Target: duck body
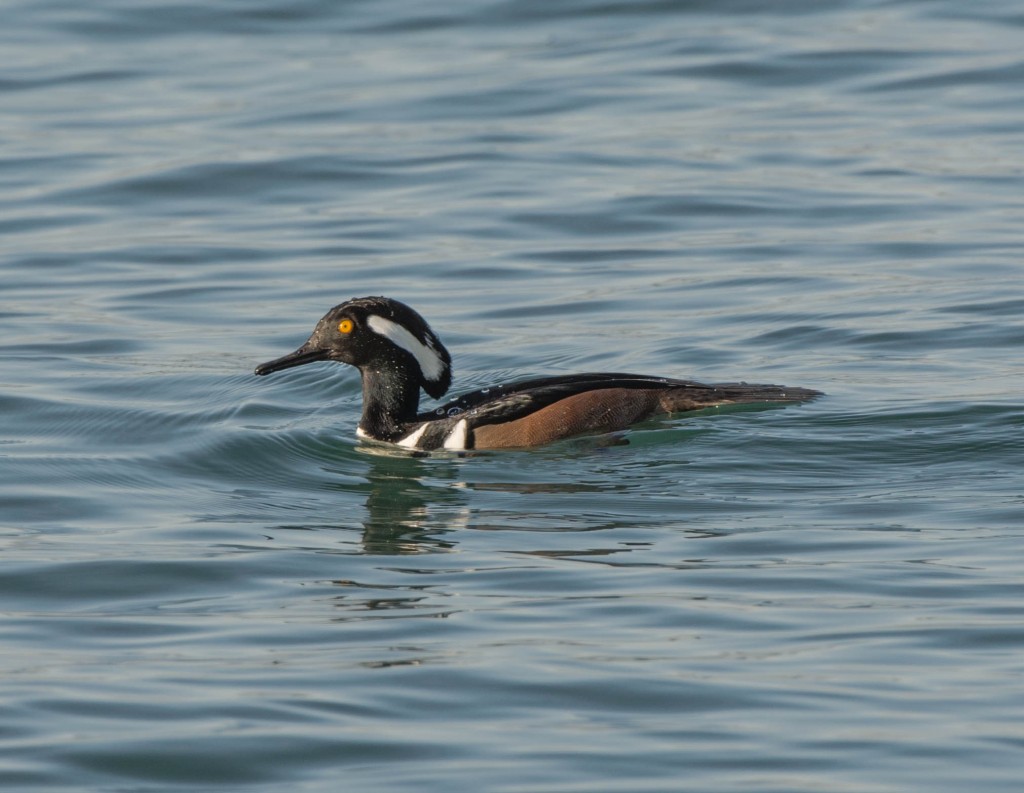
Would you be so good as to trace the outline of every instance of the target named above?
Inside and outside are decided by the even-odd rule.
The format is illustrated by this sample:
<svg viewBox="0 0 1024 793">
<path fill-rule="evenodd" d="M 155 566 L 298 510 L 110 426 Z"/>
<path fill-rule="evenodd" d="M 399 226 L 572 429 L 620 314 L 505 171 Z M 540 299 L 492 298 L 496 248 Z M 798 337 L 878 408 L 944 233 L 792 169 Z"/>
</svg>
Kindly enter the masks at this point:
<svg viewBox="0 0 1024 793">
<path fill-rule="evenodd" d="M 420 389 L 439 400 L 451 385 L 451 356 L 420 314 L 401 302 L 382 296 L 353 299 L 332 308 L 318 323 L 309 339 L 297 351 L 256 367 L 255 374 L 262 375 L 316 361 L 333 360 L 357 367 L 362 375 L 363 411 L 356 434 L 361 438 L 424 451 L 517 448 L 537 446 L 581 434 L 613 432 L 657 415 L 742 403 L 791 403 L 807 401 L 821 394 L 811 389 L 740 383 L 712 384 L 624 373 L 590 373 L 530 379 L 473 391 L 427 412 L 418 412 Z"/>
</svg>

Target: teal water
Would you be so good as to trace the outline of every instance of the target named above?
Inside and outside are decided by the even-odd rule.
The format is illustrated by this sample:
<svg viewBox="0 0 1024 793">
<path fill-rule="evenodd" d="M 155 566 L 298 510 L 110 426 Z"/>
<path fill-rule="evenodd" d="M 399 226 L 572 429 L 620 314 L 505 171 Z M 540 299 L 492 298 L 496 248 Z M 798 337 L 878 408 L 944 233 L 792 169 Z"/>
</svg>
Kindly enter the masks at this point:
<svg viewBox="0 0 1024 793">
<path fill-rule="evenodd" d="M 937 2 L 617 3 L 452 2 L 151 4 L 54 0 L 6 4 L 0 98 L 0 786 L 11 791 L 859 791 L 1017 791 L 1024 768 L 1024 583 L 1022 194 L 1022 16 L 1018 4 Z M 363 294 L 391 294 L 422 311 L 455 355 L 456 392 L 514 378 L 594 369 L 808 386 L 828 395 L 803 407 L 712 412 L 638 427 L 621 446 L 580 439 L 533 451 L 419 458 L 376 453 L 354 441 L 360 390 L 354 371 L 325 363 L 258 380 L 253 365 L 295 348 L 330 305 Z"/>
</svg>

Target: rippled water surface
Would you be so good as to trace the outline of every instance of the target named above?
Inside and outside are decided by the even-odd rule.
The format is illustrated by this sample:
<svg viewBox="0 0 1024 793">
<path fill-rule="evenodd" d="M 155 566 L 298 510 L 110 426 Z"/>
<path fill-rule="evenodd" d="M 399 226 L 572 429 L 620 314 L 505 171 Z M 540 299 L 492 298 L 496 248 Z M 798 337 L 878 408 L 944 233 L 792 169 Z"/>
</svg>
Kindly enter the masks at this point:
<svg viewBox="0 0 1024 793">
<path fill-rule="evenodd" d="M 842 2 L 345 2 L 258 0 L 203 4 L 15 0 L 5 5 L 0 78 L 0 786 L 11 791 L 773 791 L 1018 791 L 1024 767 L 1024 500 L 1022 441 L 1024 14 L 1017 2 Z M 640 426 L 615 445 L 582 438 L 533 451 L 411 458 L 356 444 L 360 389 L 355 371 L 327 363 L 257 380 L 253 365 L 294 349 L 330 305 L 363 294 L 390 294 L 419 308 L 455 354 L 456 392 L 514 378 L 594 369 L 808 386 L 828 395 L 803 407 L 718 411 Z"/>
</svg>

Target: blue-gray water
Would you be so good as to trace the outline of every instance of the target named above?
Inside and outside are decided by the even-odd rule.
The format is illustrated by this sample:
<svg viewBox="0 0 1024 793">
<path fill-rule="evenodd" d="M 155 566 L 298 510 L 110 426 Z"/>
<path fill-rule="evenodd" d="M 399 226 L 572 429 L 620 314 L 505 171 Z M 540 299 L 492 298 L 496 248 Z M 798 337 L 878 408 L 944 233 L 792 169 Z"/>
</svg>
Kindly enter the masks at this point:
<svg viewBox="0 0 1024 793">
<path fill-rule="evenodd" d="M 1024 363 L 1024 101 L 1024 14 L 1018 2 L 717 2 L 351 2 L 251 0 L 207 4 L 15 0 L 2 9 L 0 89 L 0 787 L 10 791 L 603 792 L 692 791 L 1018 791 L 1024 768 Z M 252 366 L 295 348 L 330 305 L 363 294 L 390 294 L 419 308 L 454 352 L 458 391 L 516 377 L 595 369 L 812 386 L 829 395 L 805 407 L 706 414 L 637 428 L 623 447 L 576 440 L 535 451 L 419 459 L 370 453 L 353 439 L 360 399 L 356 372 L 326 363 L 257 380 Z"/>
</svg>

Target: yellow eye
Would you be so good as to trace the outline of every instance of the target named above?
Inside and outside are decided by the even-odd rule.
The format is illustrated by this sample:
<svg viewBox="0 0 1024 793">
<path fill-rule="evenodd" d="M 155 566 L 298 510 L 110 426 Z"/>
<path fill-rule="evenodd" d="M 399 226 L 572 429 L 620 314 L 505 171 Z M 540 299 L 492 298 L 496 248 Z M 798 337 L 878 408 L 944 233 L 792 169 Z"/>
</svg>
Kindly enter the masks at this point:
<svg viewBox="0 0 1024 793">
<path fill-rule="evenodd" d="M 354 325 L 351 319 L 344 319 L 338 324 L 338 329 L 340 333 L 345 334 L 352 332 Z"/>
</svg>

